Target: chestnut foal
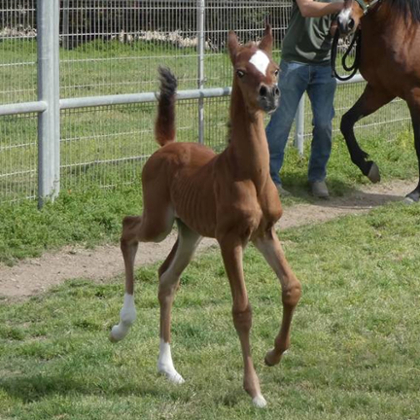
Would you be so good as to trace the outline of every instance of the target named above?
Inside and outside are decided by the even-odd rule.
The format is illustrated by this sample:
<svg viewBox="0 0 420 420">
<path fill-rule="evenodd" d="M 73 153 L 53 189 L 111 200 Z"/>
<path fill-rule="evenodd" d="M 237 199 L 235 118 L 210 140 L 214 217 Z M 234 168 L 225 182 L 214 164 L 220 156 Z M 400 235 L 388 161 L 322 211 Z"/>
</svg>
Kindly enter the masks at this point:
<svg viewBox="0 0 420 420">
<path fill-rule="evenodd" d="M 301 286 L 287 263 L 274 227 L 283 212 L 276 188 L 269 175 L 269 155 L 264 126 L 264 112 L 273 112 L 277 107 L 280 94 L 277 84 L 278 66 L 271 60 L 272 40 L 271 28 L 267 26 L 260 44 L 251 43 L 241 46 L 234 31 L 229 33 L 228 47 L 234 71 L 230 110 L 230 143 L 222 154 L 217 155 L 210 149 L 197 143 L 175 143 L 175 93 L 177 82 L 169 70 L 160 69 L 161 84 L 155 133 L 157 141 L 162 147 L 150 157 L 144 167 L 142 179 L 144 194 L 144 211 L 142 216 L 124 218 L 121 245 L 126 270 L 126 290 L 120 323 L 112 328 L 110 340 L 117 341 L 125 337 L 136 316 L 133 295 L 133 268 L 138 242 L 160 242 L 169 234 L 175 219 L 178 226 L 178 240 L 159 270 L 160 334 L 160 351 L 157 371 L 166 375 L 169 380 L 176 383 L 185 382 L 174 367 L 170 348 L 171 309 L 181 274 L 190 261 L 197 246 L 203 236 L 216 238 L 219 243 L 233 298 L 233 321 L 241 343 L 244 365 L 244 388 L 250 395 L 254 404 L 260 408 L 266 405 L 252 361 L 249 337 L 252 321 L 252 316 L 244 278 L 242 262 L 243 250 L 250 240 L 259 249 L 280 280 L 282 288 L 283 318 L 280 331 L 274 342 L 274 349 L 266 353 L 265 362 L 270 366 L 279 363 L 290 342 L 290 328 L 293 312 L 301 294 Z"/>
</svg>

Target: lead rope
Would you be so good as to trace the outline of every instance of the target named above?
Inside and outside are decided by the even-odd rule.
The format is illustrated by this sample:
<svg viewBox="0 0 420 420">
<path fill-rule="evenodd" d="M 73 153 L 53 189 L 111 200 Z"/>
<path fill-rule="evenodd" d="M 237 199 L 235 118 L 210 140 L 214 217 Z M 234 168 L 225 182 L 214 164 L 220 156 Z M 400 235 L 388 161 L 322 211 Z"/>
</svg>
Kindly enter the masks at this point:
<svg viewBox="0 0 420 420">
<path fill-rule="evenodd" d="M 351 72 L 350 75 L 345 76 L 341 76 L 337 73 L 336 66 L 336 62 L 338 46 L 338 43 L 340 36 L 339 28 L 337 27 L 333 41 L 332 46 L 331 59 L 332 75 L 336 78 L 341 81 L 347 81 L 351 79 L 357 72 L 359 68 L 360 63 L 361 51 L 361 41 L 362 33 L 360 27 L 357 29 L 355 34 L 348 48 L 344 54 L 341 61 L 343 67 L 345 71 Z M 347 65 L 347 59 L 354 46 L 357 41 L 354 63 L 351 66 Z"/>
</svg>

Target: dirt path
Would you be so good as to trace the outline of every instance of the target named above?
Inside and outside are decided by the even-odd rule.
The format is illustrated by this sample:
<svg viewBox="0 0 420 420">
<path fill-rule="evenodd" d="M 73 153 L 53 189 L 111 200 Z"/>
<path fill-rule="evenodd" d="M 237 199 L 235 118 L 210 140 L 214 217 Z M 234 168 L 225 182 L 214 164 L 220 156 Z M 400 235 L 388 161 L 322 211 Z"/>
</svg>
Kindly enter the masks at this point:
<svg viewBox="0 0 420 420">
<path fill-rule="evenodd" d="M 26 260 L 13 267 L 0 266 L 0 295 L 7 300 L 27 297 L 44 291 L 51 286 L 59 284 L 65 280 L 76 278 L 85 278 L 100 281 L 110 278 L 123 272 L 123 263 L 119 248 L 115 246 L 104 246 L 89 250 L 78 247 L 67 247 L 55 253 L 48 253 L 39 258 Z M 344 197 L 335 198 L 319 201 L 314 204 L 300 204 L 285 208 L 283 216 L 278 226 L 283 229 L 302 225 L 323 222 L 347 214 L 362 213 L 391 201 L 401 200 L 403 195 L 415 187 L 414 182 L 398 181 L 387 184 L 366 186 Z M 136 262 L 137 266 L 163 260 L 169 252 L 177 236 L 173 232 L 166 240 L 159 244 L 140 244 Z M 201 250 L 217 244 L 214 240 L 204 239 L 200 245 Z"/>
</svg>

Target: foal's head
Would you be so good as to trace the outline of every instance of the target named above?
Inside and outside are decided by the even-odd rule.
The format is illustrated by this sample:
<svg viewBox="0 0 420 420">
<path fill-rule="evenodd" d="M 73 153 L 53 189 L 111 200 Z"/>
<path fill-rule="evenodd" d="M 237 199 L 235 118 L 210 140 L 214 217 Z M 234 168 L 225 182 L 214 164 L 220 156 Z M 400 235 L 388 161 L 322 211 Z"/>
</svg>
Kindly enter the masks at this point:
<svg viewBox="0 0 420 420">
<path fill-rule="evenodd" d="M 259 44 L 253 43 L 249 43 L 245 45 L 240 45 L 236 34 L 232 31 L 229 33 L 228 46 L 230 56 L 234 69 L 234 79 L 239 87 L 248 108 L 252 112 L 260 110 L 270 113 L 274 112 L 278 105 L 280 96 L 280 92 L 277 83 L 277 78 L 279 71 L 279 66 L 271 59 L 273 39 L 270 25 L 265 28 L 264 36 Z"/>
<path fill-rule="evenodd" d="M 348 35 L 355 32 L 360 23 L 360 21 L 363 16 L 366 9 L 372 1 L 370 0 L 344 0 L 344 7 L 337 17 L 339 27 L 341 35 Z"/>
</svg>

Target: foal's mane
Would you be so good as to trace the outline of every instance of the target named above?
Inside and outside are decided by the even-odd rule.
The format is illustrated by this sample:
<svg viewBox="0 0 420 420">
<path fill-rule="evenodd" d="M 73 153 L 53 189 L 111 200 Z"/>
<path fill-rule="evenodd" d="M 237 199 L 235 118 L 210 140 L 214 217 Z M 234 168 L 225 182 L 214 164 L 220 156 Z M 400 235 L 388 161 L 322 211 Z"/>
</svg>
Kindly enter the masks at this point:
<svg viewBox="0 0 420 420">
<path fill-rule="evenodd" d="M 411 20 L 415 22 L 420 23 L 420 0 L 383 0 L 384 3 L 389 4 L 393 12 L 403 14 L 406 20 Z"/>
</svg>

